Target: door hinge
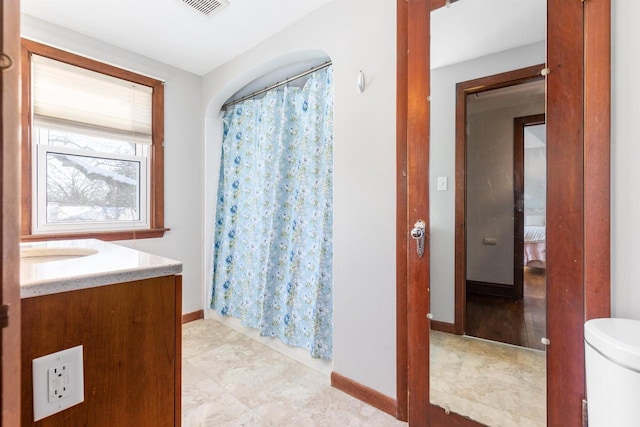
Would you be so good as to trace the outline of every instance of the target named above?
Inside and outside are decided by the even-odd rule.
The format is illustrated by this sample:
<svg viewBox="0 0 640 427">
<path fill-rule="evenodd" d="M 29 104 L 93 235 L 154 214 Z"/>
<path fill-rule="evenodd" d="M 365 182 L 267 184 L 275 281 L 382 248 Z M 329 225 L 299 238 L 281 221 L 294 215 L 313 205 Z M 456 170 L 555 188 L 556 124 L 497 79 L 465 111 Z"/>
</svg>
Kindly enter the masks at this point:
<svg viewBox="0 0 640 427">
<path fill-rule="evenodd" d="M 9 306 L 7 305 L 2 305 L 0 308 L 0 328 L 3 328 L 8 327 L 9 323 L 9 313 L 8 315 L 9 310 Z"/>
<path fill-rule="evenodd" d="M 583 399 L 582 402 L 582 427 L 588 427 L 588 404 L 586 399 Z"/>
</svg>

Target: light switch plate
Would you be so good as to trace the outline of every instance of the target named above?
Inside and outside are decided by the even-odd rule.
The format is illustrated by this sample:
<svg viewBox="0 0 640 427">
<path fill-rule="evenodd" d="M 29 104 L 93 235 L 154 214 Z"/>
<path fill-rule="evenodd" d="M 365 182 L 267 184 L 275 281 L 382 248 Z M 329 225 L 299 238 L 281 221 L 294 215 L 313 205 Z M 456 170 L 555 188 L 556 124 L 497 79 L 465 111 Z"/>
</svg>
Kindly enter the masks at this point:
<svg viewBox="0 0 640 427">
<path fill-rule="evenodd" d="M 437 179 L 437 191 L 447 191 L 448 185 L 448 181 L 447 176 L 439 176 Z"/>
<path fill-rule="evenodd" d="M 80 403 L 84 401 L 83 354 L 83 346 L 78 346 L 37 358 L 32 361 L 33 381 L 34 422 L 44 418 Z"/>
</svg>

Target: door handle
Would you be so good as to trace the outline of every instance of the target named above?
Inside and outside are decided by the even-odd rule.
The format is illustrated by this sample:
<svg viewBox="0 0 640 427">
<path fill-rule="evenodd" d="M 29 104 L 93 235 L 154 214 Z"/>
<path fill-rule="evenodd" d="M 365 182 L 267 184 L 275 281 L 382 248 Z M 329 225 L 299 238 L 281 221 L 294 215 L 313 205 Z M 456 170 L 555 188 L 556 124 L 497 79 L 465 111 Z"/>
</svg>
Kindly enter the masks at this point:
<svg viewBox="0 0 640 427">
<path fill-rule="evenodd" d="M 414 225 L 414 226 L 410 232 L 412 239 L 416 240 L 417 248 L 417 253 L 419 257 L 423 257 L 424 253 L 425 239 L 426 233 L 425 229 L 427 224 L 422 220 L 418 220 Z"/>
<path fill-rule="evenodd" d="M 0 53 L 0 70 L 5 71 L 3 70 L 7 70 L 12 67 L 13 63 L 13 59 L 4 53 Z"/>
</svg>

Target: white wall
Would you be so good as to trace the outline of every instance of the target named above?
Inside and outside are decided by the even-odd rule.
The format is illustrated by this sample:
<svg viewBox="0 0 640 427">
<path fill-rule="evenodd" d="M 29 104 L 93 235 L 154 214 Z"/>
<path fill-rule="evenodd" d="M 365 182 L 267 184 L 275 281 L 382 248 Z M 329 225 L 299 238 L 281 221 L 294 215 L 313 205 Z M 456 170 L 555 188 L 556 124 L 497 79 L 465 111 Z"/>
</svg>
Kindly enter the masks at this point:
<svg viewBox="0 0 640 427">
<path fill-rule="evenodd" d="M 430 155 L 430 204 L 431 296 L 431 310 L 435 320 L 454 323 L 454 304 L 455 300 L 454 277 L 455 256 L 454 252 L 455 232 L 454 226 L 455 212 L 455 118 L 456 83 L 545 62 L 545 44 L 542 42 L 533 44 L 441 68 L 431 70 L 431 132 Z M 449 185 L 447 191 L 437 191 L 437 180 L 438 176 L 447 176 Z"/>
<path fill-rule="evenodd" d="M 639 124 L 640 112 L 640 87 L 639 83 L 640 69 L 640 52 L 637 47 L 640 36 L 640 28 L 637 23 L 640 18 L 640 3 L 636 0 L 613 0 L 612 5 L 612 161 L 611 169 L 612 191 L 611 221 L 612 225 L 612 252 L 611 256 L 612 276 L 612 316 L 631 318 L 640 320 L 640 270 L 637 265 L 640 254 L 640 173 L 640 128 Z"/>
<path fill-rule="evenodd" d="M 88 57 L 160 79 L 166 82 L 165 89 L 165 226 L 171 229 L 163 238 L 118 242 L 126 246 L 178 260 L 183 262 L 183 314 L 202 309 L 203 280 L 202 276 L 203 176 L 203 123 L 201 107 L 201 78 L 195 75 L 45 22 L 23 15 L 21 33 L 25 37 Z"/>
<path fill-rule="evenodd" d="M 546 124 L 526 126 L 524 132 L 524 175 L 525 179 L 524 192 L 525 225 L 543 225 L 540 219 L 537 215 L 542 215 L 546 210 Z M 530 211 L 532 216 L 527 215 L 527 211 Z M 535 209 L 535 213 L 531 212 Z"/>
<path fill-rule="evenodd" d="M 217 115 L 223 102 L 243 86 L 262 74 L 297 60 L 328 55 L 333 60 L 334 74 L 334 345 L 333 370 L 354 380 L 392 397 L 396 396 L 395 327 L 395 137 L 396 5 L 394 0 L 363 1 L 352 0 L 337 0 L 309 15 L 292 26 L 208 74 L 203 79 L 205 122 L 206 164 L 205 168 L 206 268 L 207 283 L 211 281 L 210 268 L 212 234 L 221 140 L 221 121 Z M 356 79 L 360 69 L 366 74 L 367 87 L 363 95 L 356 92 Z"/>
<path fill-rule="evenodd" d="M 514 118 L 545 113 L 545 97 L 543 93 L 523 100 L 525 104 L 507 106 L 491 110 L 468 113 L 467 120 L 467 205 L 466 220 L 467 280 L 494 284 L 513 285 L 514 273 L 514 178 Z M 496 238 L 496 245 L 487 245 L 483 243 L 483 238 Z"/>
</svg>

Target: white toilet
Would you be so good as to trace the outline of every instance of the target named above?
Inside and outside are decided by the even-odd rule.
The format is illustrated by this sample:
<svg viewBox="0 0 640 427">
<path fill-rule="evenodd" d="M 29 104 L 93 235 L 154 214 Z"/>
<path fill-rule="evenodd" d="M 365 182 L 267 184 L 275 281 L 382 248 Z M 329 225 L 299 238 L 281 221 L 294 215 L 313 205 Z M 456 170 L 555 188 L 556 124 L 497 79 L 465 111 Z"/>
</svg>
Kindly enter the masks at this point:
<svg viewBox="0 0 640 427">
<path fill-rule="evenodd" d="M 590 320 L 585 323 L 585 353 L 588 411 L 589 427 L 640 427 L 640 321 L 636 320 L 608 318 Z"/>
</svg>

